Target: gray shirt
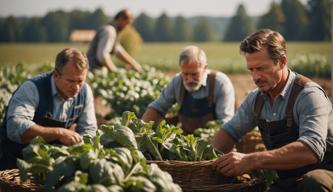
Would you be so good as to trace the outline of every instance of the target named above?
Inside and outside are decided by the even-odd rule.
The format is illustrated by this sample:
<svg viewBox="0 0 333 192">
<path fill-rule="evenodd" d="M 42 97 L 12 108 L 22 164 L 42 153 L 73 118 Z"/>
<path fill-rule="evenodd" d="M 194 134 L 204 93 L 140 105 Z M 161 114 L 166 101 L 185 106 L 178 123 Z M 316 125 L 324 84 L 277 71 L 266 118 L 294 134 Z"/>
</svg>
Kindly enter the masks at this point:
<svg viewBox="0 0 333 192">
<path fill-rule="evenodd" d="M 295 123 L 299 126 L 299 136 L 298 140 L 310 147 L 317 157 L 322 160 L 326 149 L 333 150 L 333 121 L 332 105 L 329 99 L 328 99 L 319 85 L 313 82 L 308 82 L 298 96 L 293 109 L 293 115 Z M 254 105 L 256 96 L 259 90 L 257 88 L 248 94 L 248 95 L 233 118 L 228 122 L 222 125 L 222 129 L 229 133 L 235 140 L 239 140 L 243 135 L 250 131 L 256 126 L 255 119 Z M 274 103 L 271 106 L 268 96 L 261 92 L 259 94 L 264 94 L 264 104 L 261 113 L 261 119 L 264 119 L 268 122 L 281 120 L 285 118 L 286 110 L 289 96 L 290 96 L 292 85 L 296 77 L 295 73 L 289 70 L 289 76 L 286 85 Z"/>
<path fill-rule="evenodd" d="M 106 25 L 101 28 L 100 40 L 96 43 L 98 43 L 97 49 L 96 56 L 99 62 L 102 62 L 106 60 L 111 60 L 111 56 L 110 53 L 112 52 L 116 53 L 120 51 L 125 50 L 123 48 L 117 40 L 117 33 L 115 28 L 111 25 Z"/>
<path fill-rule="evenodd" d="M 216 72 L 215 88 L 213 100 L 215 104 L 215 111 L 218 119 L 222 120 L 222 122 L 226 122 L 226 121 L 230 120 L 234 113 L 235 103 L 235 94 L 233 86 L 229 78 L 225 74 L 220 72 Z M 162 92 L 157 100 L 153 101 L 149 106 L 157 110 L 164 116 L 172 106 L 175 103 L 180 101 L 180 87 L 183 82 L 180 73 L 176 74 L 176 75 Z M 207 85 L 209 70 L 206 70 L 202 83 L 202 85 L 199 90 L 191 93 L 194 98 L 197 99 L 204 98 L 208 97 L 208 85 Z"/>
<path fill-rule="evenodd" d="M 33 120 L 35 111 L 37 108 L 39 101 L 39 97 L 38 90 L 35 84 L 30 81 L 25 81 L 19 88 L 13 96 L 8 106 L 7 119 L 7 134 L 8 138 L 16 142 L 21 143 L 21 138 L 24 132 L 33 125 L 36 124 Z M 82 135 L 87 134 L 91 136 L 95 136 L 97 128 L 94 106 L 93 95 L 91 89 L 88 84 L 85 83 L 82 89 L 86 89 L 86 98 L 84 110 L 78 120 L 76 132 Z M 51 79 L 51 87 L 53 98 L 54 105 L 52 117 L 60 121 L 66 121 L 70 114 L 73 104 L 74 98 L 69 98 L 68 100 L 64 100 L 58 93 L 56 89 L 55 84 L 53 77 Z"/>
</svg>

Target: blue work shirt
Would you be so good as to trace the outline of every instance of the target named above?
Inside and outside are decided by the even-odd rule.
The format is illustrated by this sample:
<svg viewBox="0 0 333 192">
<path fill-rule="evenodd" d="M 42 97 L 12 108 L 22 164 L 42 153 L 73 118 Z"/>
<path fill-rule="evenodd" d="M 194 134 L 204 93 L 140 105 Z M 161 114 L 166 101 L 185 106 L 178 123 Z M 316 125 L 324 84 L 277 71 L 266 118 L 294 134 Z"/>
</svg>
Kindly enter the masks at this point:
<svg viewBox="0 0 333 192">
<path fill-rule="evenodd" d="M 224 73 L 220 72 L 216 72 L 215 86 L 214 91 L 213 103 L 215 103 L 215 110 L 217 118 L 223 122 L 227 122 L 234 115 L 235 103 L 235 93 L 234 88 L 229 78 Z M 150 103 L 148 107 L 152 107 L 164 116 L 172 106 L 173 104 L 180 102 L 180 87 L 182 83 L 181 73 L 177 73 L 175 77 L 173 77 L 171 81 L 156 100 Z M 208 75 L 210 71 L 206 69 L 203 79 L 201 83 L 201 87 L 196 91 L 188 93 L 192 94 L 193 98 L 198 99 L 204 98 L 208 97 L 209 90 L 208 85 Z"/>
<path fill-rule="evenodd" d="M 34 115 L 40 100 L 37 87 L 32 81 L 26 81 L 21 85 L 12 97 L 10 102 L 8 106 L 7 117 L 7 135 L 9 139 L 18 143 L 22 143 L 21 138 L 24 132 L 29 128 L 37 123 L 33 122 Z M 97 124 L 96 119 L 94 105 L 93 94 L 89 85 L 86 82 L 82 87 L 82 89 L 86 89 L 86 98 L 84 108 L 82 113 L 78 120 L 77 125 L 76 131 L 81 135 L 86 135 L 95 136 L 97 128 Z M 77 95 L 72 98 L 65 100 L 58 94 L 53 77 L 51 77 L 51 88 L 53 100 L 53 112 L 52 117 L 57 120 L 62 121 L 67 121 L 70 115 L 71 110 L 74 106 L 74 97 L 77 97 Z"/>
<path fill-rule="evenodd" d="M 305 86 L 296 99 L 293 110 L 293 114 L 294 122 L 299 126 L 299 138 L 297 140 L 307 145 L 316 155 L 322 161 L 326 150 L 333 150 L 333 120 L 332 105 L 322 89 L 319 85 L 313 82 L 309 82 Z M 256 95 L 257 95 L 260 89 L 255 89 L 249 93 L 244 102 L 243 102 L 233 118 L 228 122 L 222 125 L 222 129 L 229 133 L 237 142 L 242 136 L 256 127 L 254 107 Z M 281 120 L 285 118 L 287 106 L 293 83 L 296 77 L 295 73 L 290 70 L 287 82 L 283 89 L 272 105 L 270 103 L 268 96 L 261 92 L 259 94 L 264 94 L 264 104 L 261 113 L 261 119 L 264 119 L 268 122 Z"/>
</svg>

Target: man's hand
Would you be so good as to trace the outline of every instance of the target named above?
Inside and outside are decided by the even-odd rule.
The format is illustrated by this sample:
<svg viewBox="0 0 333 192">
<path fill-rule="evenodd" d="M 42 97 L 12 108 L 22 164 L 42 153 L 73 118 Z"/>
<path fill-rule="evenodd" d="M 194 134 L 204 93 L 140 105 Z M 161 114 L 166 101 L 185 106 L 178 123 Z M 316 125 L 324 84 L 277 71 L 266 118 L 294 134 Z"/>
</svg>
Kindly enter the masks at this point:
<svg viewBox="0 0 333 192">
<path fill-rule="evenodd" d="M 68 146 L 80 143 L 81 141 L 82 143 L 82 139 L 81 135 L 80 135 L 74 131 L 70 130 L 71 129 L 59 128 L 60 135 L 58 139 L 61 143 Z"/>
<path fill-rule="evenodd" d="M 247 154 L 240 153 L 236 152 L 231 152 L 226 154 L 225 154 L 218 158 L 214 163 L 214 167 L 224 175 L 227 176 L 239 176 L 245 174 L 243 173 L 248 173 L 254 169 L 254 162 L 250 162 Z"/>
<path fill-rule="evenodd" d="M 21 139 L 23 144 L 28 144 L 34 137 L 39 136 L 43 137 L 46 142 L 52 142 L 57 140 L 61 142 L 62 144 L 67 145 L 73 145 L 81 142 L 82 140 L 81 136 L 73 130 L 77 129 L 76 128 L 76 124 L 74 124 L 68 129 L 60 127 L 46 127 L 35 124 L 32 126 L 24 132 Z"/>
</svg>

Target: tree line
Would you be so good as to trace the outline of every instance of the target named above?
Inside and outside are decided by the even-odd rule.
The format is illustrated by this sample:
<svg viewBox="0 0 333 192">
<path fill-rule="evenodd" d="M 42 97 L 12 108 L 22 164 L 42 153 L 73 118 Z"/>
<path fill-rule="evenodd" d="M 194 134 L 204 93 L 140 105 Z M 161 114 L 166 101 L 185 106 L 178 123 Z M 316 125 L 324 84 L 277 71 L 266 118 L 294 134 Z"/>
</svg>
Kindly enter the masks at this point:
<svg viewBox="0 0 333 192">
<path fill-rule="evenodd" d="M 149 42 L 174 42 L 193 41 L 197 42 L 216 41 L 239 41 L 257 29 L 262 28 L 270 28 L 280 32 L 290 41 L 328 41 L 331 39 L 330 26 L 331 28 L 330 0 L 308 0 L 306 4 L 302 4 L 299 0 L 282 0 L 278 3 L 272 0 L 269 10 L 261 16 L 257 17 L 250 17 L 247 13 L 244 4 L 239 4 L 235 13 L 231 18 L 219 17 L 194 17 L 186 18 L 181 15 L 175 17 L 171 17 L 164 13 L 159 16 L 154 18 L 143 12 L 135 18 L 133 25 L 135 29 L 141 36 L 144 41 Z M 10 16 L 5 18 L 0 18 L 0 42 L 67 42 L 71 31 L 75 29 L 96 29 L 104 24 L 113 20 L 104 13 L 102 9 L 98 7 L 94 12 L 75 10 L 69 12 L 61 11 L 52 11 L 41 17 L 22 18 Z"/>
</svg>

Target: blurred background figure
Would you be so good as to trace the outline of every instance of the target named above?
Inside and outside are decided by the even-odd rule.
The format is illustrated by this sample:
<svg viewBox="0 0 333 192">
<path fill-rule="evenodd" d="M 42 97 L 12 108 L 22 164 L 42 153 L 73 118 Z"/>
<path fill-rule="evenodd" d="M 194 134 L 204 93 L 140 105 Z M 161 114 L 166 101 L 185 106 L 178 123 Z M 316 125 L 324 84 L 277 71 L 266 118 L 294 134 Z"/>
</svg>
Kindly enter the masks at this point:
<svg viewBox="0 0 333 192">
<path fill-rule="evenodd" d="M 125 29 L 128 25 L 132 23 L 134 17 L 132 13 L 127 9 L 123 9 L 115 15 L 113 22 L 103 26 L 97 30 L 96 34 L 91 43 L 87 55 L 89 60 L 90 70 L 92 71 L 106 67 L 109 71 L 114 72 L 118 70 L 111 58 L 111 54 L 113 54 L 125 63 L 125 68 L 129 69 L 133 69 L 137 71 L 141 71 L 141 66 L 135 59 L 130 56 L 120 44 L 117 39 L 118 33 Z"/>
</svg>

